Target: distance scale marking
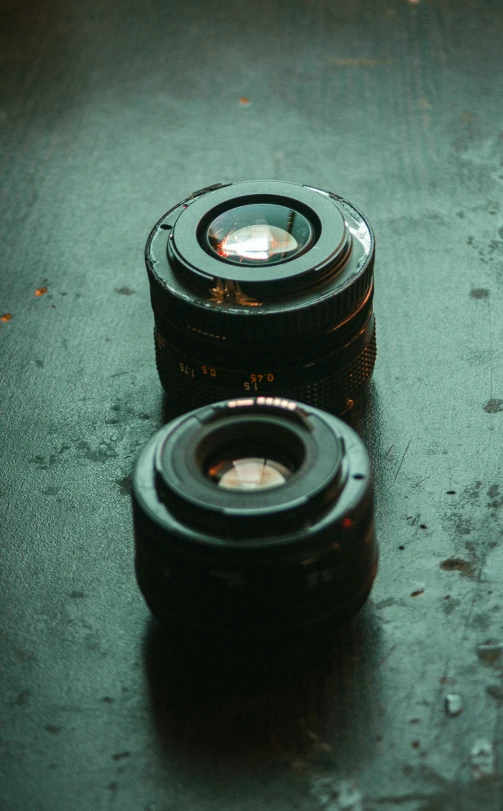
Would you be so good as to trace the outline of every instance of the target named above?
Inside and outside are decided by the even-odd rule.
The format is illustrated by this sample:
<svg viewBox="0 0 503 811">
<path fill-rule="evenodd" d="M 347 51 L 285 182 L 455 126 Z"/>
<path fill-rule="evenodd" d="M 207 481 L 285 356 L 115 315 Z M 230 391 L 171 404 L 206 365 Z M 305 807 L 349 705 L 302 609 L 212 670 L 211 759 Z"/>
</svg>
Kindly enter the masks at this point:
<svg viewBox="0 0 503 811">
<path fill-rule="evenodd" d="M 158 354 L 158 360 L 169 374 L 175 374 L 179 377 L 183 376 L 186 381 L 197 381 L 220 388 L 227 387 L 236 393 L 241 390 L 244 394 L 269 393 L 280 384 L 284 384 L 277 370 L 265 369 L 250 371 L 243 369 L 232 370 L 210 363 L 206 363 L 193 357 L 180 356 L 177 349 L 165 339 L 157 329 L 155 335 L 155 341 Z"/>
<path fill-rule="evenodd" d="M 212 380 L 218 385 L 227 385 L 231 386 L 235 389 L 240 388 L 245 392 L 253 393 L 268 389 L 268 385 L 277 381 L 277 375 L 272 372 L 258 372 L 248 373 L 241 371 L 232 371 L 208 364 L 196 363 L 192 360 L 187 363 L 184 359 L 178 361 L 178 371 L 188 379 L 199 379 L 211 384 Z M 247 375 L 247 379 L 242 378 Z"/>
<path fill-rule="evenodd" d="M 223 397 L 226 388 L 236 396 L 240 392 L 244 395 L 287 393 L 302 400 L 310 397 L 309 387 L 313 385 L 318 388 L 328 387 L 331 399 L 345 403 L 352 399 L 351 395 L 359 389 L 371 374 L 375 357 L 375 325 L 372 312 L 358 337 L 362 347 L 352 361 L 337 352 L 291 367 L 279 368 L 266 368 L 231 369 L 201 360 L 193 355 L 180 355 L 182 347 L 174 345 L 165 338 L 158 327 L 155 331 L 157 362 L 161 379 L 176 376 L 180 381 L 182 374 L 185 381 L 193 380 L 220 389 Z M 332 411 L 333 404 L 327 403 L 325 407 Z M 319 407 L 323 407 L 323 397 L 317 403 Z M 298 388 L 307 389 L 307 394 Z"/>
</svg>

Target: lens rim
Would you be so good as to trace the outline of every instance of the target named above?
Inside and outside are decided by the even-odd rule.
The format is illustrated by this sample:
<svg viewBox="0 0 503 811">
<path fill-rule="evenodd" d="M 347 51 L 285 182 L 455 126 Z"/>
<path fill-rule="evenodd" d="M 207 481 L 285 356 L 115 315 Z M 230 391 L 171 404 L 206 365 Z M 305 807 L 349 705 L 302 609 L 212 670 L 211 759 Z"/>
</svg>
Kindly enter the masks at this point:
<svg viewBox="0 0 503 811">
<path fill-rule="evenodd" d="M 350 232 L 342 213 L 327 196 L 306 187 L 280 181 L 246 181 L 218 189 L 196 199 L 180 213 L 170 233 L 168 244 L 168 260 L 174 257 L 179 271 L 187 282 L 194 284 L 204 282 L 206 286 L 216 278 L 245 285 L 258 291 L 268 287 L 272 289 L 283 286 L 286 279 L 292 291 L 320 277 L 326 271 L 334 272 L 344 259 L 350 247 Z M 317 240 L 304 252 L 280 263 L 260 266 L 241 265 L 224 261 L 215 255 L 210 255 L 201 244 L 207 228 L 220 214 L 237 207 L 256 203 L 268 203 L 292 207 L 308 219 L 317 234 Z"/>
<path fill-rule="evenodd" d="M 313 407 L 295 403 L 296 410 L 289 413 L 286 406 L 264 405 L 264 397 L 225 401 L 201 408 L 179 417 L 159 431 L 138 459 L 133 476 L 133 496 L 153 523 L 160 527 L 159 543 L 164 547 L 164 533 L 169 533 L 171 542 L 186 547 L 188 541 L 205 551 L 231 548 L 234 552 L 258 549 L 271 552 L 283 546 L 301 547 L 316 543 L 313 536 L 322 535 L 328 527 L 335 526 L 372 492 L 372 480 L 369 457 L 361 441 L 349 426 L 332 416 Z M 200 483 L 211 500 L 214 509 L 199 505 L 192 488 L 198 471 L 193 469 L 188 478 L 173 488 L 171 482 L 177 483 L 178 473 L 170 466 L 168 478 L 171 485 L 166 488 L 166 480 L 159 472 L 159 457 L 171 434 L 176 433 L 178 441 L 190 429 L 199 427 L 198 414 L 212 412 L 213 417 L 223 416 L 243 407 L 284 415 L 293 414 L 296 419 L 306 420 L 309 426 L 317 427 L 321 424 L 337 436 L 343 450 L 339 475 L 326 489 L 305 488 L 298 502 L 291 498 L 292 479 L 303 482 L 303 477 L 295 475 L 280 487 L 267 490 L 236 493 L 219 488 L 200 474 Z M 271 516 L 277 516 L 280 533 L 270 534 Z M 254 517 L 256 522 L 257 537 L 249 528 Z M 318 459 L 326 456 L 326 446 L 322 444 Z M 231 522 L 236 533 L 235 537 L 228 531 Z M 362 474 L 362 479 L 354 479 L 354 473 Z M 264 531 L 270 532 L 264 541 Z M 153 537 L 150 542 L 158 544 Z M 233 511 L 232 506 L 241 508 Z"/>
<path fill-rule="evenodd" d="M 294 418 L 289 410 L 254 404 L 246 406 L 221 408 L 210 406 L 182 420 L 157 448 L 155 460 L 158 487 L 163 501 L 184 523 L 196 527 L 212 526 L 214 531 L 240 536 L 249 533 L 252 537 L 263 533 L 264 525 L 275 519 L 298 525 L 312 513 L 323 511 L 319 505 L 342 485 L 344 444 L 325 423 L 314 416 L 307 421 L 300 411 Z M 294 472 L 282 486 L 247 491 L 218 488 L 205 474 L 206 462 L 221 447 L 229 448 L 234 440 L 239 448 L 246 442 L 248 449 L 255 438 L 263 451 L 268 442 L 289 455 Z"/>
<path fill-rule="evenodd" d="M 198 273 L 196 268 L 187 266 L 183 258 L 178 256 L 174 246 L 173 234 L 178 228 L 178 222 L 197 202 L 203 213 L 213 208 L 214 194 L 219 194 L 224 201 L 235 198 L 234 187 L 247 188 L 251 182 L 231 184 L 215 190 L 203 191 L 200 196 L 187 198 L 164 215 L 153 228 L 146 245 L 145 260 L 150 282 L 152 304 L 156 323 L 161 334 L 168 333 L 172 327 L 179 330 L 183 340 L 198 336 L 217 345 L 227 340 L 252 341 L 295 341 L 300 336 L 313 336 L 335 328 L 354 313 L 372 288 L 375 253 L 375 238 L 370 224 L 364 214 L 350 202 L 330 192 L 287 182 L 253 181 L 261 189 L 264 183 L 272 183 L 278 192 L 287 193 L 292 199 L 299 193 L 306 194 L 312 209 L 321 200 L 326 207 L 323 224 L 336 214 L 344 218 L 351 236 L 352 248 L 335 269 L 329 267 L 315 276 L 297 276 L 298 287 L 289 279 L 260 284 L 222 282 L 220 278 Z M 312 250 L 283 266 L 293 268 L 295 263 L 316 252 Z M 201 255 L 215 262 L 220 272 L 225 263 L 214 260 L 200 247 Z M 254 274 L 263 276 L 265 268 L 254 269 Z M 238 286 L 245 295 L 235 295 Z"/>
</svg>

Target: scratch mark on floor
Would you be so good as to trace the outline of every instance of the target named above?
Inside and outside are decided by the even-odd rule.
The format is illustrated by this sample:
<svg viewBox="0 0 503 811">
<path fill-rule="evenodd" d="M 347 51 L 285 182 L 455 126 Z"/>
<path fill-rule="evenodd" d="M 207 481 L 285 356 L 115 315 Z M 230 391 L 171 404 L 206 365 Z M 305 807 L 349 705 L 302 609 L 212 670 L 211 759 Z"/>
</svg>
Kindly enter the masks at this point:
<svg viewBox="0 0 503 811">
<path fill-rule="evenodd" d="M 465 620 L 463 627 L 462 641 L 464 641 L 466 637 L 474 607 L 477 598 L 482 576 L 483 567 L 481 566 L 479 570 L 478 575 L 476 582 L 474 586 L 473 594 Z"/>
<path fill-rule="evenodd" d="M 418 482 L 413 485 L 416 488 L 425 481 L 430 478 L 433 474 L 433 472 Z"/>
<path fill-rule="evenodd" d="M 382 65 L 387 65 L 392 64 L 393 60 L 391 57 L 377 58 L 347 57 L 343 58 L 333 58 L 329 60 L 329 63 L 344 66 L 363 66 L 372 67 Z"/>
<path fill-rule="evenodd" d="M 394 481 L 396 481 L 399 474 L 404 461 L 404 460 L 409 448 L 412 441 L 412 437 L 408 443 L 403 455 L 401 461 L 394 478 Z"/>
<path fill-rule="evenodd" d="M 394 643 L 391 647 L 381 658 L 377 664 L 373 671 L 373 673 L 377 672 L 382 666 L 385 661 L 390 657 L 396 648 L 398 643 Z"/>
</svg>

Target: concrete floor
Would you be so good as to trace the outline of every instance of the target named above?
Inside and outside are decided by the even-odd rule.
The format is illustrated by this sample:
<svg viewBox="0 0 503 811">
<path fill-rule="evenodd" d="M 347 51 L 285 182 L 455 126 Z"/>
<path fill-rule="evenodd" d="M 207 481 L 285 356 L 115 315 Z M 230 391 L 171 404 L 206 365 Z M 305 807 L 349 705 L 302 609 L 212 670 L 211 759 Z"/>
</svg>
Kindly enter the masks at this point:
<svg viewBox="0 0 503 811">
<path fill-rule="evenodd" d="M 0 118 L 2 146 L 0 335 L 1 353 L 0 808 L 4 811 L 397 811 L 466 811 L 503 808 L 501 765 L 503 742 L 502 458 L 503 400 L 503 129 L 500 79 L 503 8 L 496 0 L 416 0 L 159 2 L 30 0 L 6 5 Z M 129 477 L 135 457 L 162 421 L 163 399 L 154 363 L 153 323 L 142 253 L 148 232 L 163 212 L 195 190 L 216 182 L 273 177 L 330 189 L 359 205 L 375 227 L 378 362 L 360 426 L 375 469 L 380 569 L 370 601 L 321 660 L 278 671 L 253 661 L 245 670 L 218 661 L 177 663 L 143 602 L 134 577 Z"/>
</svg>

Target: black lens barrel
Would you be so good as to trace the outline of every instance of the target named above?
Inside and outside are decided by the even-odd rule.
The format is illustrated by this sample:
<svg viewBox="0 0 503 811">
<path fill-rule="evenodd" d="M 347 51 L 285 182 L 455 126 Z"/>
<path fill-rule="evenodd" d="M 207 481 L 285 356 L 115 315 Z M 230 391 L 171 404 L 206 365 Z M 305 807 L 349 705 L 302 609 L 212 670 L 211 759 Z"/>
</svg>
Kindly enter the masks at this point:
<svg viewBox="0 0 503 811">
<path fill-rule="evenodd" d="M 172 209 L 158 222 L 147 241 L 146 258 L 155 323 L 156 356 L 159 375 L 175 413 L 231 396 L 250 395 L 278 395 L 297 398 L 339 414 L 345 411 L 371 376 L 376 355 L 373 291 L 374 235 L 365 217 L 352 204 L 330 193 L 295 184 L 272 181 L 251 181 L 203 190 Z M 310 221 L 314 235 L 305 251 L 291 258 L 258 266 L 227 261 L 204 246 L 207 229 L 223 213 L 241 212 L 244 206 L 284 206 Z"/>
<path fill-rule="evenodd" d="M 377 548 L 374 526 L 372 478 L 368 456 L 361 440 L 345 423 L 314 408 L 280 398 L 251 398 L 221 402 L 192 412 L 169 423 L 158 432 L 138 458 L 133 477 L 133 508 L 138 582 L 151 611 L 164 622 L 212 632 L 221 636 L 268 637 L 288 631 L 317 628 L 350 617 L 366 600 L 377 569 Z M 207 461 L 235 449 L 252 453 L 257 446 L 262 453 L 267 446 L 272 459 L 290 449 L 293 474 L 279 486 L 250 491 L 231 491 L 219 487 L 207 474 Z"/>
</svg>

